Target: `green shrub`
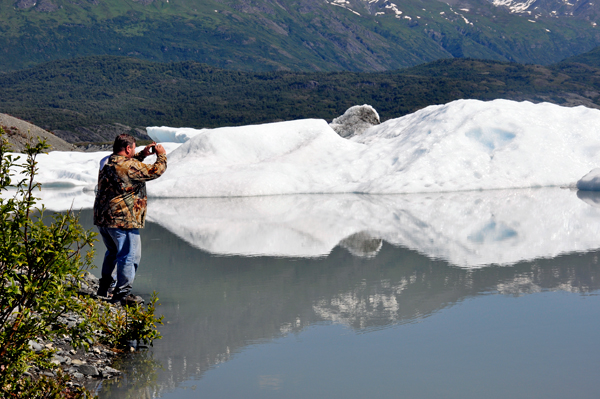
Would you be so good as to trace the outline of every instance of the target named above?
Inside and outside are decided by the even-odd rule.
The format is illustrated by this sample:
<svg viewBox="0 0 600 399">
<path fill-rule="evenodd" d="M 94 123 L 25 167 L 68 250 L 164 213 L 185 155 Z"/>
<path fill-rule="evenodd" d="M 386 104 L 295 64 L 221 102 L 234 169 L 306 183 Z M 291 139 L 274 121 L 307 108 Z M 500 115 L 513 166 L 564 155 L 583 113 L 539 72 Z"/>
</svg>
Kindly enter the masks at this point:
<svg viewBox="0 0 600 399">
<path fill-rule="evenodd" d="M 146 307 L 138 304 L 130 306 L 118 307 L 111 306 L 107 304 L 102 304 L 90 298 L 82 302 L 87 321 L 93 323 L 95 330 L 101 334 L 100 342 L 118 350 L 129 349 L 132 341 L 136 341 L 148 345 L 152 345 L 155 339 L 160 339 L 160 335 L 156 329 L 156 324 L 162 324 L 163 317 L 156 318 L 154 314 L 158 299 L 155 292 L 152 297 Z"/>
<path fill-rule="evenodd" d="M 41 378 L 34 380 L 23 376 L 32 365 L 44 369 L 57 369 L 50 361 L 52 350 L 36 352 L 30 348 L 30 340 L 69 336 L 74 347 L 87 347 L 95 341 L 98 330 L 102 332 L 102 341 L 115 347 L 124 346 L 127 341 L 138 340 L 151 344 L 153 340 L 160 337 L 155 326 L 163 319 L 154 317 L 156 295 L 146 307 L 141 306 L 117 308 L 77 294 L 87 269 L 92 265 L 93 254 L 92 250 L 95 234 L 82 228 L 77 215 L 70 211 L 63 214 L 46 215 L 44 207 L 36 207 L 35 190 L 41 188 L 35 181 L 37 169 L 36 157 L 50 146 L 41 141 L 35 145 L 28 145 L 25 152 L 25 161 L 20 164 L 20 157 L 8 153 L 8 144 L 0 127 L 0 397 L 28 398 L 43 397 L 84 397 L 90 394 L 83 389 L 67 388 L 65 383 L 69 378 L 58 369 L 56 379 Z M 75 326 L 69 327 L 60 322 L 60 318 L 70 312 L 83 316 L 84 321 Z M 14 181 L 18 168 L 24 177 Z"/>
</svg>

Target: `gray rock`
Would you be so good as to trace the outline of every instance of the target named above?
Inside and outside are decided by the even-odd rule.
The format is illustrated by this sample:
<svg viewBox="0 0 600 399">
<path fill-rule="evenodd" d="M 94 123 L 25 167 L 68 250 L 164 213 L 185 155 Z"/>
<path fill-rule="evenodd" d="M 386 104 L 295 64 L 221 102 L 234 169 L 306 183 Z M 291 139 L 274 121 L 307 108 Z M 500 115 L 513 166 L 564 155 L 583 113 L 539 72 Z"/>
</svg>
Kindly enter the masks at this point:
<svg viewBox="0 0 600 399">
<path fill-rule="evenodd" d="M 86 364 L 86 363 L 78 359 L 73 359 L 72 361 L 72 365 L 78 367 L 83 365 Z"/>
<path fill-rule="evenodd" d="M 65 358 L 61 356 L 54 355 L 51 359 L 50 362 L 57 365 L 61 365 L 60 364 L 65 362 Z"/>
<path fill-rule="evenodd" d="M 343 115 L 336 118 L 328 125 L 342 137 L 347 138 L 362 134 L 366 130 L 371 127 L 380 124 L 380 119 L 378 114 L 372 106 L 364 104 L 364 105 L 350 107 Z"/>
<path fill-rule="evenodd" d="M 102 375 L 103 377 L 116 376 L 121 374 L 121 371 L 115 369 L 107 366 L 102 371 Z"/>
<path fill-rule="evenodd" d="M 99 373 L 96 367 L 91 365 L 85 364 L 84 364 L 79 367 L 79 372 L 87 376 L 97 376 L 100 374 Z"/>
<path fill-rule="evenodd" d="M 74 374 L 73 372 L 73 377 L 77 379 L 81 379 L 85 376 L 83 374 L 79 372 L 75 372 Z"/>
<path fill-rule="evenodd" d="M 29 347 L 35 351 L 35 352 L 39 352 L 43 349 L 42 345 L 34 341 L 30 340 L 29 343 Z"/>
<path fill-rule="evenodd" d="M 95 284 L 99 283 L 99 278 L 95 276 L 89 272 L 86 272 L 85 276 L 84 274 L 84 279 L 94 284 L 95 282 Z"/>
</svg>

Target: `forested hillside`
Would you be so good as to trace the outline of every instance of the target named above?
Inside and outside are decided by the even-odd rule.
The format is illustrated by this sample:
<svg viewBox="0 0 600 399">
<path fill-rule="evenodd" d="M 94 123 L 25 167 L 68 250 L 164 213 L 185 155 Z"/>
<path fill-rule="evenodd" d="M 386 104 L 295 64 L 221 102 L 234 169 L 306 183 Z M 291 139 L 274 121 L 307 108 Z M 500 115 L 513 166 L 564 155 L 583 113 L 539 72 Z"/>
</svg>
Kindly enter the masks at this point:
<svg viewBox="0 0 600 399">
<path fill-rule="evenodd" d="M 250 124 L 302 118 L 323 118 L 329 120 L 340 115 L 350 106 L 365 103 L 375 106 L 383 120 L 404 115 L 431 104 L 440 104 L 462 98 L 489 99 L 500 98 L 537 101 L 549 101 L 565 105 L 599 106 L 600 68 L 580 63 L 562 63 L 549 67 L 466 59 L 442 60 L 408 69 L 383 73 L 298 73 L 284 72 L 252 73 L 223 70 L 193 62 L 157 63 L 122 57 L 101 56 L 53 62 L 29 69 L 0 75 L 0 111 L 24 119 L 60 135 L 60 131 L 77 132 L 80 128 L 117 123 L 137 127 L 156 125 L 207 127 Z"/>
</svg>

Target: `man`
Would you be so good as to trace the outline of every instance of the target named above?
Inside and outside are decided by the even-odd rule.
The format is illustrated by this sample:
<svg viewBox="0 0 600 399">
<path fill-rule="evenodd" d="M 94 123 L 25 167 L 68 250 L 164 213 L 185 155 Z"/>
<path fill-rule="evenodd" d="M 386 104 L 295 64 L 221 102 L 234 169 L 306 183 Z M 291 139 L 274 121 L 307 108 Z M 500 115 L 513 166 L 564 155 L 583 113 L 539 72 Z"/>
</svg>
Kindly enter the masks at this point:
<svg viewBox="0 0 600 399">
<path fill-rule="evenodd" d="M 146 213 L 147 199 L 145 182 L 159 177 L 165 172 L 167 165 L 166 152 L 162 145 L 153 143 L 145 147 L 143 151 L 135 153 L 135 138 L 126 134 L 121 134 L 114 140 L 113 153 L 99 172 L 98 187 L 94 205 L 94 223 L 98 228 L 107 249 L 103 263 L 99 288 L 97 294 L 107 298 L 109 288 L 114 285 L 111 302 L 126 305 L 143 302 L 142 298 L 131 294 L 132 286 L 141 257 L 141 244 L 139 229 L 144 227 Z M 153 165 L 141 163 L 150 153 L 156 153 L 157 159 Z M 116 286 L 113 277 L 115 266 L 117 270 Z"/>
</svg>

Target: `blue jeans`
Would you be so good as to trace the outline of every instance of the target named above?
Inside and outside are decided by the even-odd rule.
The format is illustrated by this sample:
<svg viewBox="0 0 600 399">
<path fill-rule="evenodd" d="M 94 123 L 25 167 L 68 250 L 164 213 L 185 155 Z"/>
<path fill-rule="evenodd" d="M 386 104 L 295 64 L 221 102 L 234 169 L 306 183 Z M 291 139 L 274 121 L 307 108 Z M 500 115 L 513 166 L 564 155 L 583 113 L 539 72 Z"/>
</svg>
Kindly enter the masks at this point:
<svg viewBox="0 0 600 399">
<path fill-rule="evenodd" d="M 113 300 L 122 298 L 126 296 L 131 292 L 134 279 L 141 257 L 141 242 L 139 229 L 126 229 L 102 227 L 98 226 L 101 235 L 104 243 L 107 249 L 102 266 L 102 276 L 100 280 L 100 286 L 98 290 L 98 295 L 107 296 L 109 287 L 114 286 L 113 295 Z M 116 266 L 116 285 L 113 276 Z"/>
</svg>

